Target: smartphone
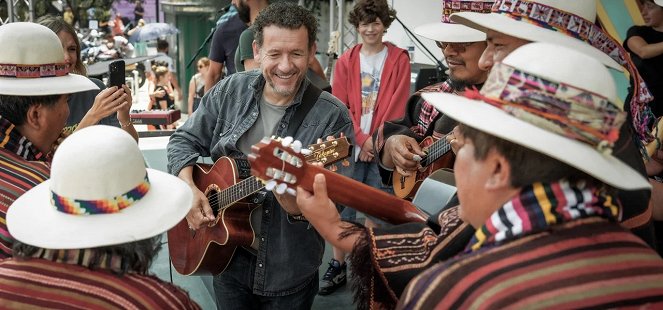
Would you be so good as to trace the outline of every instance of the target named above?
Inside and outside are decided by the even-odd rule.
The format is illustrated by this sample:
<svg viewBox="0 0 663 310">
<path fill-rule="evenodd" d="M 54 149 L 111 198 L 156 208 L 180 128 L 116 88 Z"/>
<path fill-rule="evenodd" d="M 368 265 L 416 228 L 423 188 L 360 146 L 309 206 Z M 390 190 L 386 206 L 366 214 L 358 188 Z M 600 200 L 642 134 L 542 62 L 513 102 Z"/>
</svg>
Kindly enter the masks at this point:
<svg viewBox="0 0 663 310">
<path fill-rule="evenodd" d="M 124 60 L 115 60 L 109 64 L 109 75 L 110 73 L 109 82 L 109 87 L 117 86 L 118 88 L 122 88 L 122 85 L 125 84 L 125 64 Z"/>
</svg>

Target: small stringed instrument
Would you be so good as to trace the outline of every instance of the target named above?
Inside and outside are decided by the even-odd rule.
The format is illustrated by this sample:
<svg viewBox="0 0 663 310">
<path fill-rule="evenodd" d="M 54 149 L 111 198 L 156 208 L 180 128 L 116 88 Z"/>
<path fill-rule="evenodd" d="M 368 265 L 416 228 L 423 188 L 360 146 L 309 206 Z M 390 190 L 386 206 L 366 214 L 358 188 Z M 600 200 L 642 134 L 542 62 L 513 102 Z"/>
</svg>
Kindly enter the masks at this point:
<svg viewBox="0 0 663 310">
<path fill-rule="evenodd" d="M 189 228 L 185 218 L 168 232 L 168 246 L 172 263 L 177 272 L 183 275 L 193 275 L 218 274 L 224 271 L 238 246 L 250 247 L 255 242 L 255 233 L 250 222 L 251 214 L 258 206 L 259 199 L 253 194 L 264 188 L 264 182 L 250 175 L 250 163 L 246 160 L 221 157 L 212 166 L 206 165 L 196 165 L 193 171 L 193 179 L 198 189 L 205 194 L 214 213 L 216 220 L 208 226 L 194 231 Z M 308 150 L 309 154 L 303 157 L 303 161 L 314 161 L 329 165 L 350 156 L 350 144 L 345 136 L 337 139 L 309 146 Z"/>
<path fill-rule="evenodd" d="M 652 130 L 652 136 L 653 134 L 656 138 L 655 140 L 649 143 L 645 146 L 648 154 L 650 158 L 646 158 L 646 162 L 650 160 L 651 157 L 655 154 L 657 150 L 661 148 L 661 143 L 663 143 L 663 118 L 660 118 L 657 122 L 657 123 L 656 127 Z"/>
<path fill-rule="evenodd" d="M 339 31 L 333 31 L 330 35 L 329 43 L 327 52 L 328 60 L 327 66 L 325 69 L 325 76 L 327 81 L 331 81 L 331 78 L 333 74 L 333 70 L 335 62 L 338 57 L 337 50 L 338 52 L 338 43 L 340 36 Z"/>
<path fill-rule="evenodd" d="M 314 176 L 320 172 L 326 176 L 328 194 L 333 201 L 379 218 L 394 224 L 413 222 L 425 222 L 428 216 L 422 211 L 417 208 L 409 201 L 403 200 L 345 176 L 331 172 L 321 167 L 307 164 L 305 157 L 283 146 L 278 141 L 264 139 L 252 147 L 252 153 L 247 157 L 251 164 L 251 171 L 253 175 L 266 180 L 274 180 L 286 185 L 290 189 L 300 186 L 308 191 L 312 191 Z"/>
<path fill-rule="evenodd" d="M 413 198 L 423 180 L 433 172 L 442 168 L 452 168 L 453 163 L 455 156 L 453 152 L 449 152 L 451 148 L 450 144 L 443 138 L 436 141 L 431 137 L 426 137 L 420 144 L 421 148 L 428 154 L 422 158 L 420 165 L 424 168 L 417 171 L 409 176 L 405 176 L 401 174 L 395 168 L 392 174 L 392 182 L 394 193 L 397 197 L 408 199 Z"/>
</svg>

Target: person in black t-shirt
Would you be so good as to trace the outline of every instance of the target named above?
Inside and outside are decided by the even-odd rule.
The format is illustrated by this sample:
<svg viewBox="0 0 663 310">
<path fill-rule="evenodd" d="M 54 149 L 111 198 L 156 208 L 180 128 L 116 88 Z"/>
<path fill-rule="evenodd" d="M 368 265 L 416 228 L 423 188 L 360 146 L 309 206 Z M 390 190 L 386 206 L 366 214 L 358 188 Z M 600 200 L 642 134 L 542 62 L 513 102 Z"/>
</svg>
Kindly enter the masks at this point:
<svg viewBox="0 0 663 310">
<path fill-rule="evenodd" d="M 134 11 L 134 17 L 135 25 L 138 25 L 139 21 L 139 20 L 144 18 L 144 9 L 142 5 L 142 1 L 136 1 Z"/>
<path fill-rule="evenodd" d="M 654 97 L 654 101 L 650 103 L 653 113 L 658 117 L 663 116 L 663 0 L 640 0 L 642 5 L 642 14 L 646 24 L 645 26 L 633 26 L 628 30 L 626 39 L 624 43 L 624 48 L 630 53 L 634 63 L 642 76 L 650 91 Z"/>
</svg>

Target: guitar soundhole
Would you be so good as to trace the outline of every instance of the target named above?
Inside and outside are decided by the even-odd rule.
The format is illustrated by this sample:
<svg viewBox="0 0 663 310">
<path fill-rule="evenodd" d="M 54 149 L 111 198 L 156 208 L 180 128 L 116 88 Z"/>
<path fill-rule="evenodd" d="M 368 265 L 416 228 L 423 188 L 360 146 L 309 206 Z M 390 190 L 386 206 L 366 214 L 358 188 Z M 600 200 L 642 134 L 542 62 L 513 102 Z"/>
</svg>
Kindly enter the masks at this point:
<svg viewBox="0 0 663 310">
<path fill-rule="evenodd" d="M 220 188 L 212 183 L 207 189 L 205 193 L 211 208 L 215 217 L 218 216 L 219 211 L 222 204 L 221 198 L 223 198 L 219 195 L 220 191 Z"/>
</svg>

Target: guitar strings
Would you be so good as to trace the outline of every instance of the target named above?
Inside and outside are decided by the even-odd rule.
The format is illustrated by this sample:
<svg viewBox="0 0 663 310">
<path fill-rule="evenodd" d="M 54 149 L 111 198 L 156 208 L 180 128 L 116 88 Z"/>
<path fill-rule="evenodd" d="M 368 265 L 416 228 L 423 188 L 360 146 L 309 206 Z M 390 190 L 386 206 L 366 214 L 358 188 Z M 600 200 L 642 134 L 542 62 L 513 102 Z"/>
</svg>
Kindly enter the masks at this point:
<svg viewBox="0 0 663 310">
<path fill-rule="evenodd" d="M 427 166 L 431 164 L 430 160 L 434 159 L 437 160 L 440 156 L 448 152 L 451 147 L 449 142 L 446 141 L 446 137 L 450 136 L 454 132 L 450 132 L 431 145 L 428 153 L 422 160 L 422 166 Z"/>
<path fill-rule="evenodd" d="M 264 188 L 264 184 L 254 176 L 242 180 L 234 185 L 218 192 L 213 193 L 208 197 L 208 201 L 211 207 L 218 204 L 217 212 L 222 211 L 244 198 L 245 198 L 263 188 Z M 282 171 L 285 171 L 285 160 L 282 158 Z M 334 142 L 332 141 L 327 141 L 322 143 Z M 333 141 L 340 140 L 340 138 Z M 326 147 L 321 149 L 328 149 Z"/>
<path fill-rule="evenodd" d="M 209 201 L 210 205 L 219 205 L 219 210 L 223 210 L 229 206 L 256 191 L 262 188 L 262 183 L 253 176 L 246 179 L 242 180 L 234 185 L 219 192 L 214 193 L 210 196 Z M 243 194 L 248 193 L 250 194 Z"/>
<path fill-rule="evenodd" d="M 218 205 L 218 211 L 222 211 L 242 199 L 263 188 L 262 182 L 253 176 L 252 176 L 239 182 L 224 190 L 211 194 L 208 198 L 210 206 Z"/>
</svg>

